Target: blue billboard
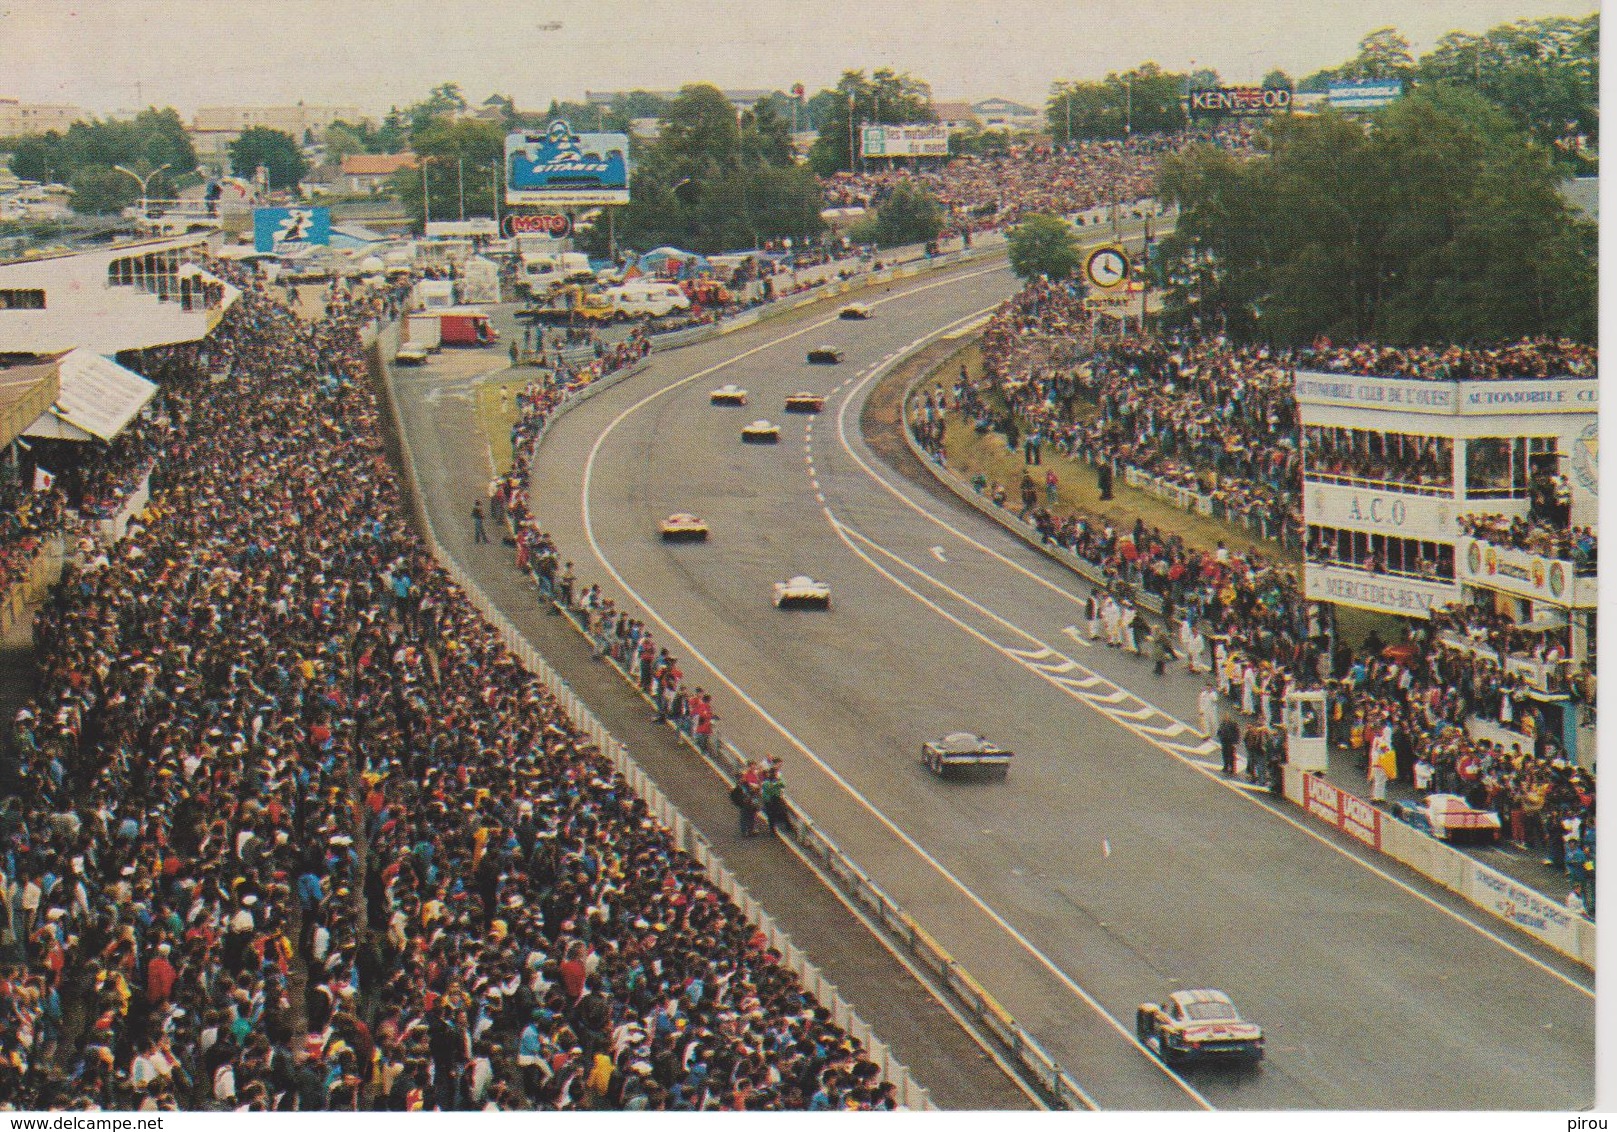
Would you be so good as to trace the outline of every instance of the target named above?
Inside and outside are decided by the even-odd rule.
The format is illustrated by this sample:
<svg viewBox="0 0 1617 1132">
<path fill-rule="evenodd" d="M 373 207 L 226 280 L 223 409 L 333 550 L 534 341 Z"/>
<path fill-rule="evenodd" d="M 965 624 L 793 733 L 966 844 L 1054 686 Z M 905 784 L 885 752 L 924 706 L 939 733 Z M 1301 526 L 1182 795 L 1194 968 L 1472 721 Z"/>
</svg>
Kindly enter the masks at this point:
<svg viewBox="0 0 1617 1132">
<path fill-rule="evenodd" d="M 1336 109 L 1348 111 L 1375 110 L 1399 98 L 1403 94 L 1402 82 L 1396 79 L 1387 80 L 1335 81 L 1328 84 L 1327 95 L 1329 105 Z"/>
<path fill-rule="evenodd" d="M 506 179 L 506 203 L 511 206 L 534 205 L 552 207 L 624 204 L 629 201 L 629 170 L 628 136 L 620 133 L 573 133 L 566 121 L 554 121 L 543 135 L 516 131 L 507 135 L 505 145 Z"/>
<path fill-rule="evenodd" d="M 328 246 L 331 241 L 330 209 L 324 206 L 312 207 L 262 207 L 254 210 L 254 235 L 255 249 L 262 253 L 285 254 L 295 252 L 311 246 Z"/>
</svg>

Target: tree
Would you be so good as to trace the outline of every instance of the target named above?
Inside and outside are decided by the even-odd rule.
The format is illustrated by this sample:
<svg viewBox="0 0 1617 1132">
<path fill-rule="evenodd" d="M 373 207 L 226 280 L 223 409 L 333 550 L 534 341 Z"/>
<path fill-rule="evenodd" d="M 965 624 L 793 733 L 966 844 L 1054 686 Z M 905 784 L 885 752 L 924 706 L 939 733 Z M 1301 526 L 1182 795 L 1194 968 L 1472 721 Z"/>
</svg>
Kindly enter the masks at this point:
<svg viewBox="0 0 1617 1132">
<path fill-rule="evenodd" d="M 463 113 L 468 105 L 459 85 L 452 82 L 445 82 L 434 88 L 424 100 L 413 105 L 408 112 L 412 135 L 439 119 L 456 117 Z"/>
<path fill-rule="evenodd" d="M 424 164 L 419 168 L 399 171 L 390 180 L 390 188 L 417 225 L 425 223 L 423 180 L 430 195 L 430 215 L 438 220 L 493 216 L 499 165 L 503 159 L 504 135 L 499 124 L 475 119 L 443 120 L 432 121 L 414 136 L 412 145 Z"/>
<path fill-rule="evenodd" d="M 881 67 L 867 79 L 863 71 L 845 71 L 833 92 L 820 92 L 810 104 L 820 134 L 810 152 L 810 164 L 822 175 L 857 167 L 861 161 L 857 135 L 850 140 L 850 128 L 856 132 L 865 124 L 910 124 L 936 121 L 930 87 L 925 81 Z"/>
<path fill-rule="evenodd" d="M 1395 27 L 1385 27 L 1369 33 L 1359 44 L 1359 55 L 1347 65 L 1347 77 L 1358 79 L 1390 79 L 1407 77 L 1414 71 L 1414 59 L 1411 53 L 1409 41 L 1399 33 Z"/>
<path fill-rule="evenodd" d="M 1102 82 L 1057 82 L 1046 104 L 1046 116 L 1053 137 L 1064 143 L 1072 139 L 1119 139 L 1131 134 L 1171 131 L 1183 127 L 1185 116 L 1182 99 L 1186 76 L 1163 71 L 1155 62 L 1147 62 L 1129 71 L 1108 74 Z M 1207 72 L 1216 85 L 1216 72 Z"/>
<path fill-rule="evenodd" d="M 856 225 L 851 235 L 859 242 L 889 247 L 928 242 L 937 238 L 945 226 L 941 206 L 933 194 L 917 182 L 905 181 L 898 184 L 873 217 Z"/>
<path fill-rule="evenodd" d="M 71 206 L 75 212 L 88 215 L 117 213 L 140 198 L 140 186 L 134 179 L 108 166 L 84 166 L 72 175 L 71 184 L 73 191 Z"/>
<path fill-rule="evenodd" d="M 196 154 L 182 122 L 174 109 L 146 109 L 130 120 L 74 122 L 68 130 L 20 139 L 14 144 L 11 168 L 18 177 L 33 180 L 63 182 L 82 189 L 74 199 L 95 211 L 116 211 L 118 198 L 136 199 L 140 190 L 128 177 L 111 169 L 119 163 L 143 172 L 167 166 L 164 175 L 153 183 L 175 187 L 195 182 Z M 127 182 L 133 191 L 110 189 L 114 178 Z"/>
<path fill-rule="evenodd" d="M 1269 71 L 1262 79 L 1261 86 L 1265 89 L 1278 89 L 1293 90 L 1295 83 L 1286 71 L 1277 68 Z"/>
<path fill-rule="evenodd" d="M 1236 337 L 1294 344 L 1323 336 L 1397 343 L 1506 340 L 1541 333 L 1589 340 L 1594 331 L 1596 283 L 1593 228 L 1575 219 L 1557 191 L 1559 177 L 1544 147 L 1532 144 L 1501 111 L 1474 92 L 1441 85 L 1415 92 L 1373 114 L 1368 131 L 1360 121 L 1335 112 L 1277 118 L 1268 125 L 1268 158 L 1251 160 L 1202 146 L 1165 160 L 1157 195 L 1183 207 L 1175 234 L 1162 245 L 1168 265 L 1170 318 L 1180 321 L 1213 320 Z"/>
<path fill-rule="evenodd" d="M 295 188 L 307 171 L 308 165 L 295 139 L 283 131 L 262 127 L 253 127 L 244 131 L 228 146 L 232 171 L 239 177 L 251 179 L 260 165 L 267 170 L 269 188 L 273 190 Z"/>
<path fill-rule="evenodd" d="M 1025 281 L 1031 281 L 1042 276 L 1054 280 L 1068 279 L 1077 268 L 1079 257 L 1077 232 L 1071 223 L 1060 217 L 1042 213 L 1029 215 L 1008 234 L 1007 241 L 1010 265 L 1017 276 Z"/>
</svg>

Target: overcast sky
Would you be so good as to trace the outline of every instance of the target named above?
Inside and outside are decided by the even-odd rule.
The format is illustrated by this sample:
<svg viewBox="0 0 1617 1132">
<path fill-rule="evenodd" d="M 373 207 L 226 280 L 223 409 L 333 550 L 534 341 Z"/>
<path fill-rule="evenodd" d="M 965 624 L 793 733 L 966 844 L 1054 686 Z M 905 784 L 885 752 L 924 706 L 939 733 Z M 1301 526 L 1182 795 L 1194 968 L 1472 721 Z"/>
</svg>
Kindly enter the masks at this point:
<svg viewBox="0 0 1617 1132">
<path fill-rule="evenodd" d="M 73 104 L 101 115 L 145 104 L 172 105 L 188 116 L 200 105 L 306 103 L 352 105 L 374 113 L 416 101 L 437 82 L 456 81 L 474 103 L 495 92 L 511 94 L 521 108 L 543 108 L 552 97 L 580 98 L 585 90 L 666 89 L 697 80 L 734 88 L 786 88 L 801 80 L 811 92 L 834 83 L 843 69 L 891 66 L 932 82 L 936 98 L 974 100 L 997 94 L 1040 105 L 1055 78 L 1096 78 L 1150 59 L 1173 71 L 1210 65 L 1230 82 L 1254 82 L 1276 65 L 1297 77 L 1347 58 L 1367 31 L 1395 24 L 1421 53 L 1448 30 L 1481 31 L 1502 22 L 1553 15 L 1583 16 L 1599 6 L 1586 0 L 1009 0 L 994 4 L 954 0 L 658 0 L 248 0 L 0 0 L 0 97 Z"/>
</svg>

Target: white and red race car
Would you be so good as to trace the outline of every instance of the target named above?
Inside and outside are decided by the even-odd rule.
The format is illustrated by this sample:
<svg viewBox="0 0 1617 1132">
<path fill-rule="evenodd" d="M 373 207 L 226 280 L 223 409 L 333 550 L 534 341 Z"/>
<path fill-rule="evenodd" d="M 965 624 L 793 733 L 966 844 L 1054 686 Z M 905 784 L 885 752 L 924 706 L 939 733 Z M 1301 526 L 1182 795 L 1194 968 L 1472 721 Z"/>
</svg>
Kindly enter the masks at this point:
<svg viewBox="0 0 1617 1132">
<path fill-rule="evenodd" d="M 1136 1018 L 1137 1036 L 1142 1044 L 1170 1067 L 1197 1061 L 1222 1061 L 1255 1064 L 1264 1057 L 1264 1039 L 1261 1027 L 1242 1019 L 1228 995 L 1218 989 L 1173 991 L 1163 1003 L 1146 1003 L 1138 1006 Z"/>
</svg>

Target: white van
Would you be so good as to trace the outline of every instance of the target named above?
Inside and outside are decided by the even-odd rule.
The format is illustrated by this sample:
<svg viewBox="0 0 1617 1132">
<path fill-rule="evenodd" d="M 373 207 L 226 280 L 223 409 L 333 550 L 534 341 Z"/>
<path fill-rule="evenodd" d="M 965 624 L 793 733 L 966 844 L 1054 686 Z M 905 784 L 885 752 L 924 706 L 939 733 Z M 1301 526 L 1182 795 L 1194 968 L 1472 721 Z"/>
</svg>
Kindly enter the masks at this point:
<svg viewBox="0 0 1617 1132">
<path fill-rule="evenodd" d="M 545 297 L 555 288 L 570 282 L 593 281 L 594 276 L 589 266 L 588 257 L 581 253 L 566 252 L 562 253 L 523 253 L 520 259 L 516 284 L 535 298 Z"/>
<path fill-rule="evenodd" d="M 670 283 L 637 281 L 603 291 L 618 313 L 628 317 L 663 317 L 675 311 L 689 310 L 691 304 L 690 300 L 677 285 Z"/>
</svg>

